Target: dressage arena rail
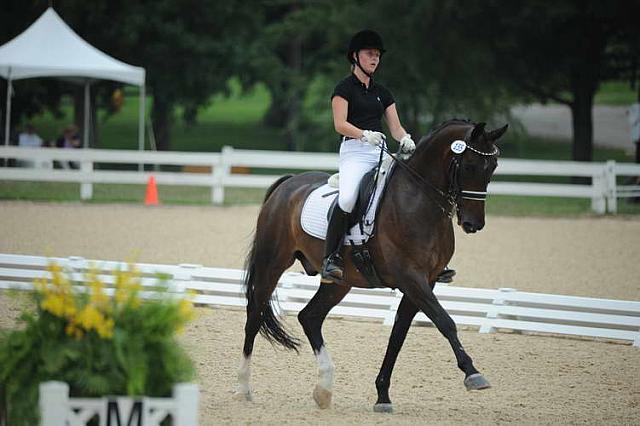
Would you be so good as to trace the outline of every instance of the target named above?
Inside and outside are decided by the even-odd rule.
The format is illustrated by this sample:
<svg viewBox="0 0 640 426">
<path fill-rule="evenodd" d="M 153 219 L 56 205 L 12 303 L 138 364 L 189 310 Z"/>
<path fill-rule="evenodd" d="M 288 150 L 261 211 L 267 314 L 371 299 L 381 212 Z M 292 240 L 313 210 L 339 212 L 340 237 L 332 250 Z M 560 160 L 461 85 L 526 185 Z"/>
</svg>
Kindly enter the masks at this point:
<svg viewBox="0 0 640 426">
<path fill-rule="evenodd" d="M 306 170 L 336 170 L 338 154 L 272 151 L 238 150 L 224 146 L 221 153 L 80 149 L 0 147 L 0 158 L 12 158 L 39 163 L 56 161 L 75 162 L 80 165 L 79 170 L 58 170 L 38 168 L 0 168 L 0 180 L 64 182 L 75 182 L 80 184 L 80 197 L 84 200 L 93 198 L 93 184 L 145 184 L 150 176 L 154 175 L 158 184 L 200 186 L 211 187 L 211 200 L 213 204 L 222 204 L 224 200 L 224 189 L 231 187 L 266 188 L 281 176 L 232 173 L 232 167 L 250 167 L 267 169 Z M 574 176 L 591 178 L 591 184 L 580 185 L 527 182 L 491 182 L 488 189 L 489 193 L 504 195 L 570 197 L 591 199 L 592 210 L 599 214 L 617 212 L 617 198 L 640 197 L 640 185 L 617 185 L 618 176 L 640 176 L 640 165 L 628 163 L 619 164 L 614 161 L 603 163 L 591 163 L 564 161 L 525 160 L 502 158 L 495 173 L 501 175 L 534 176 Z M 96 163 L 196 166 L 206 169 L 205 173 L 154 171 L 131 171 L 95 169 Z"/>
<path fill-rule="evenodd" d="M 640 348 L 640 301 L 614 300 L 524 292 L 509 288 L 489 289 L 458 287 L 436 284 L 435 293 L 442 304 L 458 325 L 478 328 L 481 333 L 490 333 L 503 330 L 581 336 L 627 341 Z M 187 291 L 196 305 L 245 307 L 246 303 L 242 290 L 243 270 L 205 267 L 191 264 L 167 265 L 138 263 L 134 266 L 141 273 L 141 282 L 145 291 L 141 293 L 143 297 L 154 297 L 153 289 L 157 289 L 159 276 L 166 277 L 169 284 L 168 291 L 180 297 Z M 96 269 L 99 277 L 108 287 L 114 285 L 113 271 L 129 269 L 127 263 L 85 259 L 80 257 L 54 258 L 20 255 L 0 254 L 0 290 L 31 290 L 35 278 L 51 278 L 45 267 L 53 261 L 68 271 L 72 279 L 80 285 L 86 280 L 85 273 L 90 267 Z M 392 325 L 402 293 L 389 289 L 362 289 L 354 288 L 339 305 L 331 310 L 329 316 L 366 318 L 380 321 L 385 325 Z M 287 272 L 282 275 L 275 293 L 278 300 L 277 309 L 284 314 L 294 314 L 300 311 L 315 293 L 319 285 L 319 278 L 295 272 Z M 415 318 L 414 324 L 432 325 L 426 316 L 421 313 Z M 113 288 L 107 288 L 108 295 L 113 292 Z"/>
</svg>

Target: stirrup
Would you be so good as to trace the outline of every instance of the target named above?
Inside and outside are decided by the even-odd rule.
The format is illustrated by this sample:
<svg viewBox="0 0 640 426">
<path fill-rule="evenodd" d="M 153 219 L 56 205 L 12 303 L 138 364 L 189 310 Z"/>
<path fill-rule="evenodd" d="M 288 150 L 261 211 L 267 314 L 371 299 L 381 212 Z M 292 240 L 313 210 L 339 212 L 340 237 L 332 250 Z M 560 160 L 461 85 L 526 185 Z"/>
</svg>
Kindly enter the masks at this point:
<svg viewBox="0 0 640 426">
<path fill-rule="evenodd" d="M 340 284 L 343 282 L 344 272 L 344 262 L 338 251 L 324 259 L 321 272 L 321 281 L 326 282 L 330 282 Z"/>
<path fill-rule="evenodd" d="M 453 278 L 456 274 L 456 271 L 447 267 L 444 268 L 438 275 L 436 281 L 442 283 L 449 283 L 453 282 Z"/>
</svg>

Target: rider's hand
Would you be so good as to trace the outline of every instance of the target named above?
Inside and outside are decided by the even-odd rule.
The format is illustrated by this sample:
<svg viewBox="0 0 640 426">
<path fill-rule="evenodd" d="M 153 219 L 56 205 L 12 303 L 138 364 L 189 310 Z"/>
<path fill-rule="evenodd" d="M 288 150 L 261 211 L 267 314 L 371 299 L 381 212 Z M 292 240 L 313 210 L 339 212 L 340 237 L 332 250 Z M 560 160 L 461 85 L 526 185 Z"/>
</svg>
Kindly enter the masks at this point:
<svg viewBox="0 0 640 426">
<path fill-rule="evenodd" d="M 410 134 L 405 134 L 401 139 L 399 143 L 400 145 L 400 151 L 404 153 L 408 153 L 410 154 L 414 152 L 415 150 L 415 143 L 412 139 Z"/>
<path fill-rule="evenodd" d="M 361 139 L 363 142 L 368 143 L 374 146 L 382 146 L 384 143 L 386 138 L 384 134 L 376 131 L 364 130 L 363 135 Z"/>
</svg>

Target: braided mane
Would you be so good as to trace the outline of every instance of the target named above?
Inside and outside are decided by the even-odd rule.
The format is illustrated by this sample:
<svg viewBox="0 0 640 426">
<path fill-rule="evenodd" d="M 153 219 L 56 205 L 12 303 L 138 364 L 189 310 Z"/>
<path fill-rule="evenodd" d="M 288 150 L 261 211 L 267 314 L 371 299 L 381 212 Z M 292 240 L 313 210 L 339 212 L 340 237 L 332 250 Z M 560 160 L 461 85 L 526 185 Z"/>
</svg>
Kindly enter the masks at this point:
<svg viewBox="0 0 640 426">
<path fill-rule="evenodd" d="M 475 125 L 476 123 L 466 118 L 451 118 L 439 124 L 431 130 L 430 130 L 428 134 L 420 139 L 416 147 L 417 150 L 429 144 L 429 142 L 435 134 L 436 134 L 444 128 L 450 125 L 462 124 Z"/>
</svg>

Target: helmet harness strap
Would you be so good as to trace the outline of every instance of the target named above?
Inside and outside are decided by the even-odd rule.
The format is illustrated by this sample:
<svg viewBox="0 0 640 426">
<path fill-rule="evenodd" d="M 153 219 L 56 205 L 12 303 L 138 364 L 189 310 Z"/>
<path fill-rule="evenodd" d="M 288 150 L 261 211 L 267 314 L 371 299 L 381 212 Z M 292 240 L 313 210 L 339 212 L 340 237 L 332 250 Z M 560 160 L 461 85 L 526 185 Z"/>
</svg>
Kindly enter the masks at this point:
<svg viewBox="0 0 640 426">
<path fill-rule="evenodd" d="M 357 51 L 353 53 L 355 53 L 355 64 L 367 77 L 372 78 L 373 73 L 370 73 L 365 70 L 361 65 L 359 59 L 359 54 L 360 50 Z"/>
</svg>

